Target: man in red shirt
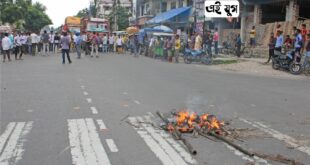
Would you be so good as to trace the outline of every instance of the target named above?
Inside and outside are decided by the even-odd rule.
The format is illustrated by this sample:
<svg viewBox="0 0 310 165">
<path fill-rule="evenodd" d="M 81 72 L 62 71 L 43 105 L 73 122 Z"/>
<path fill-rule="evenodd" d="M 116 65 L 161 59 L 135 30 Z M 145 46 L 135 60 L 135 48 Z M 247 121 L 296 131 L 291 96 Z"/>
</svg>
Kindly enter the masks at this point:
<svg viewBox="0 0 310 165">
<path fill-rule="evenodd" d="M 216 57 L 218 54 L 218 47 L 219 37 L 218 28 L 215 28 L 215 32 L 213 36 L 214 45 L 215 53 Z"/>
<path fill-rule="evenodd" d="M 306 39 L 307 33 L 308 35 L 308 30 L 306 28 L 306 24 L 302 24 L 301 33 L 303 40 L 304 48 L 301 49 L 302 54 L 303 54 L 305 46 Z"/>
</svg>

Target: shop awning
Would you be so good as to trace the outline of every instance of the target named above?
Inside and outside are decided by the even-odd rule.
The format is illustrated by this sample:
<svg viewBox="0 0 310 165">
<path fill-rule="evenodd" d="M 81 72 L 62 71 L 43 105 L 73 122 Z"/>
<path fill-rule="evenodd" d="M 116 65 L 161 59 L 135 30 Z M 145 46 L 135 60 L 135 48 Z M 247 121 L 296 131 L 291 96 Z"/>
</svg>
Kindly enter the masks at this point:
<svg viewBox="0 0 310 165">
<path fill-rule="evenodd" d="M 288 1 L 286 0 L 258 0 L 260 1 L 256 0 L 243 0 L 241 1 L 247 5 L 262 4 L 279 3 L 278 2 Z"/>
<path fill-rule="evenodd" d="M 183 7 L 181 8 L 173 9 L 163 13 L 159 14 L 153 18 L 147 21 L 146 24 L 155 24 L 170 23 L 187 22 L 189 17 L 191 13 L 191 7 Z"/>
</svg>

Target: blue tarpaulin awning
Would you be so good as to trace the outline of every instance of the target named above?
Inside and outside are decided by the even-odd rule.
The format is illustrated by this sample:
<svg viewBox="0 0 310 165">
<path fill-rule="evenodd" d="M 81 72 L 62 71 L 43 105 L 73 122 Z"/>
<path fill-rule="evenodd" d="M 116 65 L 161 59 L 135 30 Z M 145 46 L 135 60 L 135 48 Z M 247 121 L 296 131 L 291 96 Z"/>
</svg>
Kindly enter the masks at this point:
<svg viewBox="0 0 310 165">
<path fill-rule="evenodd" d="M 171 33 L 174 31 L 169 27 L 162 25 L 158 25 L 160 26 L 156 26 L 152 28 L 155 29 L 163 30 L 164 32 Z"/>
<path fill-rule="evenodd" d="M 191 13 L 191 7 L 183 7 L 181 8 L 173 9 L 163 13 L 159 14 L 150 20 L 147 21 L 146 24 L 159 24 L 167 22 L 187 22 L 189 17 Z"/>
<path fill-rule="evenodd" d="M 241 1 L 247 5 L 262 4 L 267 4 L 281 2 L 286 1 L 288 0 L 243 0 Z"/>
</svg>

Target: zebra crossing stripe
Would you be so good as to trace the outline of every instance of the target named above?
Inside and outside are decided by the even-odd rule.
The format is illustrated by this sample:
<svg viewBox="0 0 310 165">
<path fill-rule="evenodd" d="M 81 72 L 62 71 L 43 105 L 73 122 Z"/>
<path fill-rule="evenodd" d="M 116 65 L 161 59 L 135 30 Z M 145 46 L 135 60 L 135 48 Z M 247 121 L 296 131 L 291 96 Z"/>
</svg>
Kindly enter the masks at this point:
<svg viewBox="0 0 310 165">
<path fill-rule="evenodd" d="M 185 161 L 191 164 L 197 164 L 197 162 L 192 156 L 189 152 L 187 152 L 185 148 L 181 146 L 181 144 L 177 142 L 172 138 L 171 137 L 167 132 L 160 130 L 155 130 L 157 134 L 158 134 L 170 144 L 180 155 Z M 143 117 L 146 119 L 146 122 L 152 122 L 152 119 L 150 118 L 154 117 L 154 115 L 150 113 L 148 113 L 150 114 Z"/>
<path fill-rule="evenodd" d="M 1 149 L 0 156 L 0 164 L 8 164 L 13 165 L 18 163 L 18 161 L 22 159 L 23 151 L 24 153 L 24 148 L 23 148 L 25 140 L 25 136 L 30 132 L 32 128 L 33 122 L 20 122 L 14 123 L 16 122 L 13 122 L 9 123 L 6 129 L 2 135 L 0 137 L 0 151 Z"/>
<path fill-rule="evenodd" d="M 134 128 L 141 137 L 145 142 L 147 145 L 151 150 L 160 160 L 163 164 L 164 165 L 175 165 L 168 155 L 165 152 L 161 147 L 148 133 L 145 129 L 141 129 L 141 128 L 134 127 Z M 134 117 L 128 117 L 129 121 L 134 125 L 138 125 L 137 119 Z"/>
<path fill-rule="evenodd" d="M 254 122 L 247 120 L 243 118 L 239 118 L 239 120 L 243 122 L 253 126 L 253 127 L 257 128 L 270 135 L 274 138 L 284 142 L 287 144 L 288 144 L 293 147 L 297 150 L 306 154 L 309 156 L 310 156 L 310 147 L 305 145 L 300 144 L 298 140 L 288 135 L 282 133 L 276 130 L 275 130 L 264 124 L 259 122 Z"/>
<path fill-rule="evenodd" d="M 111 165 L 110 161 L 104 148 L 101 142 L 93 119 L 88 118 L 86 119 L 69 119 L 68 122 L 69 139 L 71 150 L 72 160 L 72 164 L 79 165 Z"/>
<path fill-rule="evenodd" d="M 111 152 L 118 152 L 118 149 L 113 139 L 106 139 L 106 142 L 108 146 L 109 147 Z"/>
</svg>

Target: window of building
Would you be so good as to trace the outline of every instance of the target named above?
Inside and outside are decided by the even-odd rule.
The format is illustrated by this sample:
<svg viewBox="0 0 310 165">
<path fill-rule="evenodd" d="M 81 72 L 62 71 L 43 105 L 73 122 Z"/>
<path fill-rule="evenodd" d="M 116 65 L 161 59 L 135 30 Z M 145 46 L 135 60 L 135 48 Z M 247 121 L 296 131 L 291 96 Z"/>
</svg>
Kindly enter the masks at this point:
<svg viewBox="0 0 310 165">
<path fill-rule="evenodd" d="M 189 4 L 186 6 L 193 6 L 193 0 L 187 0 L 187 4 Z"/>
<path fill-rule="evenodd" d="M 163 2 L 161 8 L 161 12 L 166 12 L 167 10 L 167 2 Z"/>
<path fill-rule="evenodd" d="M 179 0 L 179 7 L 178 5 L 179 8 L 183 7 L 183 0 Z"/>
<path fill-rule="evenodd" d="M 149 3 L 145 3 L 144 6 L 144 10 L 143 15 L 149 15 L 150 13 L 150 4 Z"/>
<path fill-rule="evenodd" d="M 171 2 L 171 9 L 175 9 L 176 7 L 176 2 Z"/>
</svg>

